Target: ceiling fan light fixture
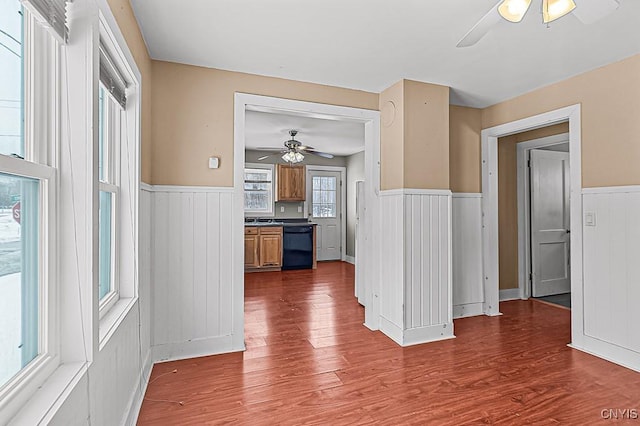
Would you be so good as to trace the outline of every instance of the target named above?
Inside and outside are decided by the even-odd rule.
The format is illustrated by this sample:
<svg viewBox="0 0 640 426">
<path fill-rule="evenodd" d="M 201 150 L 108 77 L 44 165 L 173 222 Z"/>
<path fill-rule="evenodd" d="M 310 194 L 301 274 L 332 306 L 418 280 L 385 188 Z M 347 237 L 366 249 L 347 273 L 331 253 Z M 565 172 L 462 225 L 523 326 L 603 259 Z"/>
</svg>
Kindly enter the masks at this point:
<svg viewBox="0 0 640 426">
<path fill-rule="evenodd" d="M 498 7 L 498 11 L 501 16 L 505 19 L 510 22 L 517 23 L 521 21 L 528 10 L 531 4 L 531 0 L 504 0 Z"/>
<path fill-rule="evenodd" d="M 576 3 L 572 0 L 543 0 L 543 22 L 548 23 L 560 18 L 564 16 L 572 11 L 576 8 Z"/>
<path fill-rule="evenodd" d="M 304 157 L 304 155 L 299 152 L 291 151 L 287 151 L 282 157 L 283 160 L 292 164 L 298 163 L 303 161 Z"/>
</svg>

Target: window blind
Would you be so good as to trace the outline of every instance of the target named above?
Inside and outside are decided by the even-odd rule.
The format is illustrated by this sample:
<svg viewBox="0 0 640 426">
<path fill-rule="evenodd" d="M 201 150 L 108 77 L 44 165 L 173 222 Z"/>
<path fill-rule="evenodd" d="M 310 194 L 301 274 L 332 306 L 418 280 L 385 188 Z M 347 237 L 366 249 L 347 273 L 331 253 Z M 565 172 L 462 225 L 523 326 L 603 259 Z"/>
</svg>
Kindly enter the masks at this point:
<svg viewBox="0 0 640 426">
<path fill-rule="evenodd" d="M 119 72 L 115 62 L 101 42 L 99 49 L 100 55 L 100 81 L 106 89 L 123 108 L 126 108 L 126 91 L 127 85 L 125 80 Z"/>
<path fill-rule="evenodd" d="M 23 4 L 31 13 L 35 15 L 37 19 L 46 25 L 54 36 L 63 44 L 68 41 L 69 30 L 66 11 L 67 5 L 71 0 L 20 0 Z"/>
</svg>

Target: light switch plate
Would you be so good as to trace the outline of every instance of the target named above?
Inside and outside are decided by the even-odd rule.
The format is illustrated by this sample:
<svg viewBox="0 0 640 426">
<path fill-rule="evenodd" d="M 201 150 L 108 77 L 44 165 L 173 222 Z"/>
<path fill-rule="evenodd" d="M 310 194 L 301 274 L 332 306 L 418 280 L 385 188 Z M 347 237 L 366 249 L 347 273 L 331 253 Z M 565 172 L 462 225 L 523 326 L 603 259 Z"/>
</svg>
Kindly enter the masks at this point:
<svg viewBox="0 0 640 426">
<path fill-rule="evenodd" d="M 209 160 L 209 168 L 211 169 L 215 169 L 219 168 L 219 158 L 217 157 L 210 157 Z"/>
<path fill-rule="evenodd" d="M 590 226 L 595 227 L 596 225 L 596 217 L 595 212 L 585 212 L 585 226 Z"/>
<path fill-rule="evenodd" d="M 297 211 L 299 212 L 297 213 L 302 213 L 303 209 L 302 206 L 298 206 Z"/>
<path fill-rule="evenodd" d="M 283 213 L 285 212 L 285 208 L 284 206 L 280 206 L 280 212 Z"/>
</svg>

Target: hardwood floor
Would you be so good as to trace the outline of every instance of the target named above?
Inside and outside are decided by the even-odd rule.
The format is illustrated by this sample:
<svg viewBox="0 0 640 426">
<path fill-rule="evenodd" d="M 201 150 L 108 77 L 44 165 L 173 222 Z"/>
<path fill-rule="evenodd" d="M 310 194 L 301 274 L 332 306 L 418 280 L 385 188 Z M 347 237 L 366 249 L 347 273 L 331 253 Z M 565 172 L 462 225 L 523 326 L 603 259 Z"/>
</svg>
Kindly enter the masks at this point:
<svg viewBox="0 0 640 426">
<path fill-rule="evenodd" d="M 353 266 L 342 262 L 320 263 L 317 270 L 255 273 L 245 275 L 246 351 L 155 365 L 139 418 L 140 425 L 223 424 L 415 424 L 451 425 L 470 424 L 554 424 L 583 425 L 613 422 L 602 418 L 602 409 L 640 409 L 640 374 L 567 347 L 570 337 L 570 311 L 534 301 L 501 302 L 503 316 L 466 318 L 455 321 L 456 339 L 402 348 L 379 332 L 372 332 L 363 326 L 364 311 L 353 296 Z M 183 405 L 156 400 L 182 401 Z"/>
</svg>

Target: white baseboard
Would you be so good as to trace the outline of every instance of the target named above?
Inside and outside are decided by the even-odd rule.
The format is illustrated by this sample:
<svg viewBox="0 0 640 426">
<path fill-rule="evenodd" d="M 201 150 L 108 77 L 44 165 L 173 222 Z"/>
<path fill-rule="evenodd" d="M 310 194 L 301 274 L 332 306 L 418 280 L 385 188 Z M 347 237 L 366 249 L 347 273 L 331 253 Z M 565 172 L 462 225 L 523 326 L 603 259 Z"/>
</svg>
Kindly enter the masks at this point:
<svg viewBox="0 0 640 426">
<path fill-rule="evenodd" d="M 502 301 L 517 300 L 522 299 L 522 298 L 519 287 L 514 289 L 501 289 L 499 292 L 499 300 Z"/>
<path fill-rule="evenodd" d="M 130 400 L 127 413 L 123 424 L 131 426 L 136 426 L 139 414 L 146 392 L 152 370 L 153 364 L 151 361 L 151 350 L 149 350 L 141 370 L 138 385 L 134 391 Z"/>
<path fill-rule="evenodd" d="M 154 363 L 158 363 L 219 354 L 242 351 L 246 348 L 234 348 L 232 342 L 232 336 L 228 335 L 202 339 L 194 340 L 186 342 L 170 343 L 153 346 L 152 350 Z"/>
<path fill-rule="evenodd" d="M 409 346 L 443 340 L 455 338 L 453 331 L 453 323 L 448 323 L 444 324 L 433 325 L 409 329 L 404 331 L 402 346 Z"/>
<path fill-rule="evenodd" d="M 392 322 L 386 318 L 380 315 L 380 326 L 379 330 L 399 345 L 402 345 L 403 335 L 401 327 Z"/>
<path fill-rule="evenodd" d="M 453 307 L 453 318 L 455 319 L 476 316 L 484 315 L 483 307 L 483 303 L 482 302 L 478 303 L 474 303 L 455 305 Z"/>
<path fill-rule="evenodd" d="M 622 366 L 637 372 L 640 372 L 640 353 L 612 344 L 597 339 L 586 336 L 584 338 L 584 345 L 578 346 L 572 343 L 567 346 Z"/>
<path fill-rule="evenodd" d="M 343 261 L 344 261 L 351 264 L 355 265 L 355 257 L 346 255 L 343 257 Z"/>
</svg>

